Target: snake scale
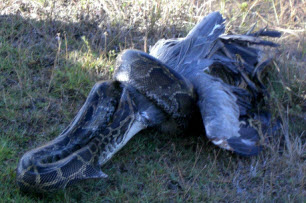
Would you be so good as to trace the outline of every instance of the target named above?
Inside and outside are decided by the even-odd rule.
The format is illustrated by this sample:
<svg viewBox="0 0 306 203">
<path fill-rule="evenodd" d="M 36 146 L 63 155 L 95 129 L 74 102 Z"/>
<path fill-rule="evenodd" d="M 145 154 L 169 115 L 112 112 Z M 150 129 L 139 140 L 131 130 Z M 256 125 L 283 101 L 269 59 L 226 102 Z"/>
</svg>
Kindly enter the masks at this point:
<svg viewBox="0 0 306 203">
<path fill-rule="evenodd" d="M 185 125 L 193 111 L 192 107 L 195 105 L 195 95 L 192 84 L 181 76 L 172 71 L 158 60 L 147 54 L 136 50 L 127 50 L 118 57 L 113 81 L 100 82 L 95 85 L 91 91 L 84 105 L 70 125 L 62 132 L 60 136 L 43 146 L 32 150 L 26 153 L 21 159 L 18 165 L 17 172 L 17 182 L 21 189 L 27 191 L 43 192 L 66 187 L 82 179 L 97 178 L 107 177 L 100 169 L 103 164 L 108 160 L 132 138 L 139 131 L 149 126 L 153 126 L 161 124 L 167 118 L 173 118 L 177 124 L 177 128 L 182 127 L 179 125 Z"/>
<path fill-rule="evenodd" d="M 264 57 L 264 51 L 252 45 L 278 46 L 270 41 L 261 40 L 260 36 L 280 37 L 280 33 L 274 31 L 264 30 L 254 33 L 250 32 L 244 35 L 224 35 L 225 28 L 223 19 L 220 13 L 213 12 L 197 24 L 185 38 L 158 41 L 151 49 L 149 54 L 134 50 L 126 50 L 117 57 L 113 80 L 95 83 L 83 106 L 70 124 L 58 137 L 42 146 L 26 152 L 19 161 L 17 168 L 17 183 L 22 191 L 31 192 L 47 192 L 67 187 L 81 180 L 108 177 L 101 170 L 101 166 L 107 161 L 131 139 L 138 132 L 149 127 L 155 127 L 167 133 L 180 133 L 186 131 L 190 125 L 196 125 L 204 129 L 207 137 L 212 143 L 220 147 L 245 156 L 257 155 L 261 150 L 260 136 L 269 133 L 270 117 L 258 113 L 258 104 L 263 102 L 267 91 L 261 80 L 261 74 L 270 61 Z M 252 123 L 254 119 L 257 123 L 259 128 Z M 201 121 L 199 125 L 195 121 Z"/>
</svg>

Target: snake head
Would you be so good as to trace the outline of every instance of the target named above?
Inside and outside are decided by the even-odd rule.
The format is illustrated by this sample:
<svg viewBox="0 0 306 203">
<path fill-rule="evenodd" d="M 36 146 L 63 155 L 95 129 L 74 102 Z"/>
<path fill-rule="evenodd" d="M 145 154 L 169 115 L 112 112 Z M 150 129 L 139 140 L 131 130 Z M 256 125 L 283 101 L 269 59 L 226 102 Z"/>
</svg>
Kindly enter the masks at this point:
<svg viewBox="0 0 306 203">
<path fill-rule="evenodd" d="M 64 188 L 83 179 L 101 178 L 108 177 L 99 168 L 107 161 L 131 139 L 136 134 L 141 130 L 148 127 L 169 126 L 166 124 L 176 125 L 172 128 L 175 132 L 177 128 L 184 128 L 193 111 L 193 107 L 195 104 L 195 94 L 192 85 L 186 79 L 170 69 L 161 62 L 145 53 L 133 50 L 129 50 L 124 52 L 119 58 L 116 70 L 114 74 L 114 81 L 97 83 L 91 91 L 84 105 L 69 126 L 56 138 L 45 145 L 32 150 L 26 153 L 20 160 L 17 169 L 17 182 L 22 190 L 27 191 L 48 191 L 56 189 Z"/>
<path fill-rule="evenodd" d="M 101 153 L 101 147 L 102 143 L 101 136 L 108 133 L 107 128 L 118 105 L 122 89 L 119 83 L 106 81 L 97 83 L 92 89 L 86 101 L 83 106 L 69 126 L 57 137 L 44 145 L 26 152 L 19 161 L 17 168 L 17 183 L 22 191 L 43 192 L 63 188 L 81 180 L 97 178 L 104 178 L 108 176 L 102 172 L 99 162 L 99 157 Z"/>
<path fill-rule="evenodd" d="M 69 126 L 57 137 L 53 140 L 42 146 L 26 152 L 21 158 L 18 164 L 17 171 L 17 183 L 22 191 L 31 192 L 46 192 L 65 188 L 81 180 L 103 178 L 108 176 L 101 171 L 101 166 L 107 161 L 131 139 L 136 134 L 144 128 L 159 124 L 164 119 L 163 112 L 156 107 L 144 96 L 131 87 L 123 87 L 117 82 L 102 82 L 95 85 L 89 95 L 84 105 Z"/>
</svg>

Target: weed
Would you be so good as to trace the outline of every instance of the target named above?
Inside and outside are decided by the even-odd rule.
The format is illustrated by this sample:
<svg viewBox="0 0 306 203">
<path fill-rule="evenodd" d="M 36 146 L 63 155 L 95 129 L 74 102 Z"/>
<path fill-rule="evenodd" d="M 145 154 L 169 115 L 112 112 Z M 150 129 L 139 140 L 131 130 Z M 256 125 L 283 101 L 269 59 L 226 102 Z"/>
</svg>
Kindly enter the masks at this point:
<svg viewBox="0 0 306 203">
<path fill-rule="evenodd" d="M 303 202 L 305 194 L 305 131 L 306 110 L 305 73 L 305 2 L 301 0 L 278 1 L 274 0 L 238 1 L 213 0 L 203 1 L 164 0 L 144 1 L 139 0 L 79 1 L 51 0 L 22 1 L 2 0 L 0 4 L 0 174 L 0 192 L 3 202 L 103 202 L 238 202 L 243 201 L 264 202 Z M 88 93 L 95 82 L 111 78 L 117 53 L 127 48 L 141 49 L 145 51 L 159 39 L 185 36 L 198 20 L 214 10 L 220 10 L 226 18 L 227 32 L 246 33 L 250 26 L 256 23 L 255 30 L 266 26 L 283 32 L 282 38 L 274 40 L 281 45 L 276 51 L 276 57 L 268 72 L 266 83 L 271 93 L 268 103 L 274 118 L 280 117 L 283 122 L 281 132 L 267 140 L 264 152 L 255 158 L 242 158 L 214 147 L 203 136 L 199 137 L 186 134 L 185 136 L 172 136 L 160 134 L 154 131 L 144 131 L 131 140 L 120 152 L 103 167 L 103 171 L 109 175 L 108 179 L 88 181 L 54 194 L 34 195 L 24 194 L 19 191 L 15 183 L 15 169 L 19 158 L 26 151 L 56 137 L 69 123 L 85 100 Z"/>
</svg>

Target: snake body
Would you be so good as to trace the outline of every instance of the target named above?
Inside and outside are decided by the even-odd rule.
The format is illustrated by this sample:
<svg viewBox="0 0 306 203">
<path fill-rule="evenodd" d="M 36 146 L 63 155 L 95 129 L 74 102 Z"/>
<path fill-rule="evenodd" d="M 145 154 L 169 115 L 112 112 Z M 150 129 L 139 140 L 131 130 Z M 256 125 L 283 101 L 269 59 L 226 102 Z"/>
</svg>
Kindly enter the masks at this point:
<svg viewBox="0 0 306 203">
<path fill-rule="evenodd" d="M 185 38 L 180 39 L 160 40 L 151 48 L 150 55 L 140 51 L 132 50 L 125 51 L 117 57 L 113 81 L 98 82 L 92 89 L 85 103 L 69 126 L 56 138 L 48 143 L 25 153 L 21 158 L 17 167 L 17 183 L 22 191 L 46 192 L 66 187 L 84 179 L 101 178 L 108 177 L 101 170 L 101 166 L 107 161 L 119 150 L 137 133 L 143 129 L 150 127 L 156 127 L 162 130 L 173 133 L 184 132 L 190 124 L 204 128 L 207 138 L 214 144 L 220 147 L 245 156 L 257 155 L 261 150 L 260 136 L 269 132 L 270 119 L 259 114 L 257 104 L 263 102 L 263 95 L 267 94 L 266 89 L 260 79 L 260 74 L 269 61 L 264 59 L 264 51 L 251 45 L 277 46 L 272 42 L 261 40 L 260 36 L 279 37 L 279 32 L 262 30 L 256 33 L 249 32 L 244 35 L 223 35 L 225 29 L 221 13 L 215 12 L 205 18 L 195 26 Z M 253 120 L 257 121 L 259 128 L 254 125 Z"/>
<path fill-rule="evenodd" d="M 19 162 L 17 169 L 17 182 L 22 191 L 28 191 L 43 192 L 66 187 L 78 181 L 85 179 L 99 178 L 108 177 L 100 170 L 101 166 L 115 154 L 120 149 L 138 132 L 147 127 L 153 127 L 167 121 L 176 124 L 173 129 L 184 128 L 192 113 L 195 105 L 195 95 L 192 84 L 183 77 L 170 70 L 168 67 L 156 59 L 145 53 L 133 50 L 127 50 L 118 57 L 113 81 L 100 82 L 95 85 L 89 94 L 85 103 L 72 122 L 57 138 L 43 146 L 37 148 L 25 153 Z M 175 122 L 169 121 L 169 118 L 173 118 Z"/>
</svg>

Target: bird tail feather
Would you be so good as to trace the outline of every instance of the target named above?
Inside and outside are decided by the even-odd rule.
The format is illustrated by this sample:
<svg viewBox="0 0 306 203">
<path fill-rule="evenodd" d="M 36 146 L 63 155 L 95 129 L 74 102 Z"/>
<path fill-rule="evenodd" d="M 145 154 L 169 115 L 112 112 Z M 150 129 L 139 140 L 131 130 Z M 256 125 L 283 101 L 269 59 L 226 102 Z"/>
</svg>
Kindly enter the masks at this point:
<svg viewBox="0 0 306 203">
<path fill-rule="evenodd" d="M 270 37 L 278 37 L 282 34 L 280 32 L 263 29 L 257 32 L 253 32 L 254 26 L 245 34 L 240 35 L 232 34 L 227 35 L 223 34 L 225 30 L 224 21 L 221 14 L 217 12 L 213 12 L 206 17 L 193 28 L 185 38 L 158 41 L 151 49 L 150 54 L 156 57 L 170 67 L 190 80 L 194 85 L 199 98 L 198 101 L 198 106 L 201 112 L 204 125 L 207 137 L 215 144 L 221 147 L 235 152 L 242 155 L 248 156 L 257 154 L 262 148 L 259 143 L 260 143 L 262 131 L 254 123 L 258 122 L 260 126 L 270 125 L 270 117 L 267 117 L 265 121 L 259 119 L 258 107 L 264 102 L 264 97 L 268 95 L 267 89 L 261 79 L 262 74 L 271 62 L 271 58 L 267 56 L 266 52 L 261 48 L 262 46 L 277 47 L 276 43 L 264 40 L 261 37 L 265 36 Z M 270 133 L 266 131 L 263 133 Z"/>
</svg>

